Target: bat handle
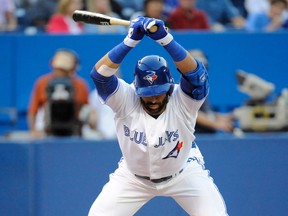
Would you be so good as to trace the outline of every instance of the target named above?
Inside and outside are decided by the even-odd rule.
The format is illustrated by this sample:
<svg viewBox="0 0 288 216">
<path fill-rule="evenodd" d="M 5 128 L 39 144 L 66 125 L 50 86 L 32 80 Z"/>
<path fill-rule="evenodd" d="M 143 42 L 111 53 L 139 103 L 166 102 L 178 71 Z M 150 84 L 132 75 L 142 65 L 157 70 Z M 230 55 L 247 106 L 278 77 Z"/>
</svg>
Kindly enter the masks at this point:
<svg viewBox="0 0 288 216">
<path fill-rule="evenodd" d="M 158 27 L 159 26 L 155 25 L 151 27 L 150 26 L 149 31 L 151 33 L 155 33 L 158 29 Z"/>
</svg>

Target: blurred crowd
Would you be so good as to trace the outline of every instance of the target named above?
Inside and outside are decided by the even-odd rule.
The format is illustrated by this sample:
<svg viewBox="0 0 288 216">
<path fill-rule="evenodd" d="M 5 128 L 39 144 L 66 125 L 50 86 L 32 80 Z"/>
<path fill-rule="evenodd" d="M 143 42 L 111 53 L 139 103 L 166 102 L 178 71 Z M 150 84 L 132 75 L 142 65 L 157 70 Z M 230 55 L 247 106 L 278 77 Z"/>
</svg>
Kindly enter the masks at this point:
<svg viewBox="0 0 288 216">
<path fill-rule="evenodd" d="M 129 0 L 131 1 L 123 0 L 0 0 L 0 32 L 19 32 L 29 34 L 43 33 L 60 34 L 102 33 L 123 32 L 127 30 L 122 26 L 99 26 L 80 23 L 75 23 L 72 18 L 72 15 L 75 10 L 85 10 L 100 13 L 119 18 L 130 20 L 140 15 L 165 20 L 166 24 L 170 29 L 177 30 L 189 30 L 228 31 L 232 30 L 255 31 L 262 31 L 269 32 L 288 30 L 288 5 L 287 0 Z"/>
</svg>

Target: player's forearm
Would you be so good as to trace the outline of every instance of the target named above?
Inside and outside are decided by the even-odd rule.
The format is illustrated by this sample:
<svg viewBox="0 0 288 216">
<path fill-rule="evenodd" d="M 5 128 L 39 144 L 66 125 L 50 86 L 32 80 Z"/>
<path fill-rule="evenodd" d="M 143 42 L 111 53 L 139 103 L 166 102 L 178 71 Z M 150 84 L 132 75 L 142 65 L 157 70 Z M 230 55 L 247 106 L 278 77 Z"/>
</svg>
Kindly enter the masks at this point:
<svg viewBox="0 0 288 216">
<path fill-rule="evenodd" d="M 162 20 L 150 18 L 146 18 L 145 17 L 143 26 L 146 31 L 146 35 L 148 35 L 151 39 L 155 40 L 158 44 L 164 47 L 164 48 L 169 54 L 178 68 L 181 72 L 182 73 L 193 72 L 197 67 L 197 63 L 190 54 L 188 54 L 187 50 L 182 47 L 174 38 L 172 34 L 169 33 L 167 28 Z M 158 27 L 156 32 L 150 32 L 149 29 L 150 28 L 154 26 Z"/>
<path fill-rule="evenodd" d="M 99 69 L 102 65 L 106 65 L 107 67 L 115 69 L 119 68 L 120 64 L 118 63 L 116 63 L 112 62 L 107 53 L 106 55 L 101 58 L 96 64 L 95 66 L 96 70 L 100 70 Z"/>
<path fill-rule="evenodd" d="M 102 72 L 100 68 L 104 65 L 108 67 L 108 68 L 115 69 L 110 72 L 117 72 L 114 70 L 118 68 L 123 60 L 126 56 L 140 41 L 141 40 L 136 40 L 132 39 L 130 35 L 127 35 L 123 41 L 124 42 L 122 42 L 113 48 L 103 57 L 96 63 L 95 67 L 97 71 L 101 73 Z M 102 74 L 102 75 L 106 76 L 108 74 Z"/>
<path fill-rule="evenodd" d="M 169 53 L 178 69 L 183 73 L 190 72 L 194 71 L 197 67 L 197 63 L 193 57 L 188 53 L 186 49 L 185 49 L 173 39 L 171 42 L 164 46 L 164 47 L 168 53 Z"/>
<path fill-rule="evenodd" d="M 181 73 L 185 74 L 185 73 L 194 71 L 197 67 L 197 63 L 193 57 L 188 54 L 187 55 L 182 61 L 178 62 L 174 62 L 177 67 L 181 72 Z"/>
<path fill-rule="evenodd" d="M 132 48 L 124 44 L 124 42 L 123 42 L 116 46 L 112 49 L 105 55 L 95 64 L 95 68 L 98 73 L 106 77 L 109 77 L 115 74 L 117 71 L 122 61 L 128 53 Z"/>
<path fill-rule="evenodd" d="M 96 70 L 101 73 L 101 70 L 99 71 L 103 65 L 108 66 L 105 68 L 117 69 L 120 65 L 123 60 L 126 56 L 142 39 L 144 35 L 142 24 L 142 19 L 143 21 L 144 17 L 138 18 L 130 22 L 130 27 L 128 33 L 122 42 L 109 51 L 100 61 L 96 63 Z M 101 74 L 104 75 L 105 77 L 105 74 Z M 113 72 L 113 70 L 110 71 Z"/>
</svg>

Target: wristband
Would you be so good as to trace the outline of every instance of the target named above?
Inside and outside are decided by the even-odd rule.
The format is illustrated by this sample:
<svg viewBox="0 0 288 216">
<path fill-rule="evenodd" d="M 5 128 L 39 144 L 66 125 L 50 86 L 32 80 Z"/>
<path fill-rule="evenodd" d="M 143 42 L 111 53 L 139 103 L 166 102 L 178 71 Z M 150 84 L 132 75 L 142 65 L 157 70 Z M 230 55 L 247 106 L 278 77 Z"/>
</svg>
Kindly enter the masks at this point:
<svg viewBox="0 0 288 216">
<path fill-rule="evenodd" d="M 174 40 L 173 39 L 170 43 L 163 47 L 168 51 L 168 52 L 172 58 L 173 60 L 173 61 L 177 62 L 181 61 L 186 57 L 187 53 L 187 51 L 179 44 Z"/>
<path fill-rule="evenodd" d="M 123 42 L 124 42 L 124 44 L 128 46 L 133 48 L 134 47 L 142 40 L 134 40 L 130 38 L 127 36 L 126 36 Z"/>
<path fill-rule="evenodd" d="M 123 42 L 119 44 L 112 49 L 108 54 L 108 56 L 113 63 L 120 64 L 124 58 L 132 48 L 133 47 L 128 46 Z"/>
<path fill-rule="evenodd" d="M 165 46 L 170 43 L 173 39 L 173 36 L 169 33 L 163 38 L 155 41 L 158 43 L 163 46 Z"/>
</svg>

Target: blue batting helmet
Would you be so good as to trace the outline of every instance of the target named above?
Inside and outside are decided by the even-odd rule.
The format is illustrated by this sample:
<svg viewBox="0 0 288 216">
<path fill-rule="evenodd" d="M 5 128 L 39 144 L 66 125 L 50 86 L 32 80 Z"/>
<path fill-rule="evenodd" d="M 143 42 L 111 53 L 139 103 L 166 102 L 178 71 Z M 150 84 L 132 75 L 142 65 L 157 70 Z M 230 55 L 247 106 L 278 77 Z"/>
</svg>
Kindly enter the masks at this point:
<svg viewBox="0 0 288 216">
<path fill-rule="evenodd" d="M 164 58 L 156 55 L 150 55 L 144 57 L 138 61 L 135 67 L 134 78 L 134 83 L 138 96 L 143 97 L 155 96 L 163 94 L 168 92 L 169 96 L 172 93 L 174 85 L 174 81 L 171 74 L 169 69 L 168 64 Z"/>
</svg>

